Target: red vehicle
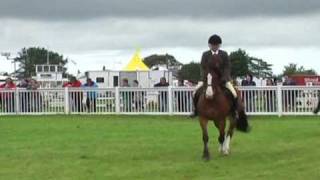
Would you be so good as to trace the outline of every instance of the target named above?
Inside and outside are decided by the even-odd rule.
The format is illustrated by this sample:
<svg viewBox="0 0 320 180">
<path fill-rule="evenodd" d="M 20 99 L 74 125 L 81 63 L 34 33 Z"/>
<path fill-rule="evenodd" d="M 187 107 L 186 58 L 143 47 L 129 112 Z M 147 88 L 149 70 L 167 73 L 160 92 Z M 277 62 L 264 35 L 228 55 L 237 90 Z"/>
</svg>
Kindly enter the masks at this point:
<svg viewBox="0 0 320 180">
<path fill-rule="evenodd" d="M 295 80 L 296 85 L 300 86 L 311 85 L 320 85 L 320 76 L 314 75 L 291 75 L 290 77 L 294 82 Z"/>
</svg>

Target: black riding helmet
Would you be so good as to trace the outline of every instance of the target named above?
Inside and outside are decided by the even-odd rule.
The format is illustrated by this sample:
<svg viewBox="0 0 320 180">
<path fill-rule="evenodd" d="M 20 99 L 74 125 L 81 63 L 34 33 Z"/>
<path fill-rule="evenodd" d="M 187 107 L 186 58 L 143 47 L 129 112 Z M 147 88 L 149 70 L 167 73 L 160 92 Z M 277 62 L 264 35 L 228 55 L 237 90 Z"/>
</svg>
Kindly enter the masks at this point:
<svg viewBox="0 0 320 180">
<path fill-rule="evenodd" d="M 220 36 L 219 36 L 215 34 L 213 35 L 209 38 L 208 43 L 212 45 L 217 45 L 222 44 L 222 40 L 221 40 Z"/>
</svg>

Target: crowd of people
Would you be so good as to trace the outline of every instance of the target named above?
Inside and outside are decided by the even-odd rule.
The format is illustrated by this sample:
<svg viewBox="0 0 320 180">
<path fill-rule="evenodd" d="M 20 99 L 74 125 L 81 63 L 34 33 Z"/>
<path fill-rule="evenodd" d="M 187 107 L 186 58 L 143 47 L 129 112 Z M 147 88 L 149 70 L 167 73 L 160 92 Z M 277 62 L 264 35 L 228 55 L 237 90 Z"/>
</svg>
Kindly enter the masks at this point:
<svg viewBox="0 0 320 180">
<path fill-rule="evenodd" d="M 146 95 L 147 95 L 145 91 L 141 90 L 135 90 L 133 91 L 129 91 L 131 92 L 125 91 L 121 92 L 122 104 L 123 111 L 127 112 L 138 111 L 136 112 L 142 111 L 146 108 L 147 104 Z M 166 112 L 168 109 L 168 93 L 166 90 L 162 90 L 160 89 L 158 94 L 157 105 L 153 105 L 158 107 L 159 112 Z M 155 88 L 168 87 L 169 85 L 165 77 L 161 77 L 163 78 L 160 78 L 160 82 L 155 84 L 154 86 Z M 127 78 L 123 78 L 125 79 L 122 79 L 122 83 L 121 87 L 130 87 L 129 82 Z M 134 85 L 131 87 L 140 87 L 138 80 L 133 80 L 132 84 Z"/>
<path fill-rule="evenodd" d="M 91 78 L 87 78 L 86 82 L 82 84 L 81 82 L 74 77 L 71 77 L 69 82 L 63 84 L 63 87 L 68 87 L 73 89 L 69 92 L 69 105 L 71 112 L 84 112 L 85 110 L 88 112 L 95 112 L 97 111 L 96 107 L 97 99 L 97 93 L 96 91 L 92 91 L 92 89 L 86 91 L 86 88 L 98 88 L 98 87 L 97 83 L 92 80 Z M 84 92 L 83 90 L 79 90 L 79 88 L 84 88 Z"/>
<path fill-rule="evenodd" d="M 63 84 L 63 87 L 68 87 L 73 89 L 69 91 L 69 109 L 73 112 L 83 112 L 86 110 L 89 112 L 97 112 L 97 92 L 91 89 L 87 91 L 83 88 L 97 88 L 98 86 L 92 79 L 88 78 L 86 83 L 82 84 L 80 81 L 73 77 L 71 77 L 69 82 Z M 147 95 L 146 91 L 138 89 L 134 89 L 129 91 L 125 90 L 120 91 L 120 101 L 121 111 L 126 112 L 137 112 L 144 111 L 147 105 Z M 168 92 L 165 90 L 159 90 L 157 102 L 157 107 L 160 112 L 166 112 L 168 109 Z M 131 82 L 126 78 L 121 79 L 120 88 L 129 88 L 131 87 L 136 88 L 141 87 L 138 80 L 134 80 Z M 154 84 L 154 87 L 168 87 L 169 85 L 165 77 L 161 77 L 159 83 Z M 77 88 L 82 88 L 81 91 Z"/>
<path fill-rule="evenodd" d="M 0 90 L 2 90 L 0 93 L 0 104 L 2 111 L 9 112 L 15 112 L 16 110 L 16 99 L 15 92 L 10 91 L 10 90 L 14 90 L 17 88 L 22 88 L 28 90 L 37 90 L 40 86 L 38 82 L 34 79 L 30 78 L 22 79 L 20 83 L 16 85 L 11 78 L 7 78 L 5 82 L 1 85 L 0 86 Z M 18 94 L 17 98 L 19 102 L 18 106 L 21 112 L 40 111 L 41 111 L 41 107 L 42 99 L 40 93 L 36 91 L 34 91 L 30 93 L 26 91 L 22 91 Z"/>
<path fill-rule="evenodd" d="M 29 78 L 23 79 L 16 85 L 11 78 L 7 78 L 3 84 L 0 84 L 0 107 L 2 112 L 15 112 L 18 107 L 20 112 L 41 112 L 43 105 L 43 99 L 42 95 L 39 91 L 35 91 L 41 86 L 35 79 Z M 98 85 L 92 79 L 88 78 L 85 83 L 82 83 L 74 77 L 71 77 L 69 81 L 63 84 L 63 87 L 68 87 L 72 89 L 69 93 L 69 108 L 71 112 L 97 112 L 97 92 L 91 89 L 86 92 L 85 88 L 98 88 Z M 144 111 L 147 106 L 147 94 L 145 90 L 137 90 L 130 91 L 120 91 L 121 99 L 120 101 L 122 109 L 125 112 Z M 165 77 L 162 77 L 158 83 L 154 84 L 154 88 L 159 88 L 157 95 L 157 101 L 153 102 L 160 113 L 161 112 L 167 112 L 169 104 L 168 91 L 160 88 L 170 86 Z M 259 96 L 256 90 L 248 90 L 241 92 L 241 96 L 245 104 L 246 112 L 255 112 L 258 106 L 256 99 Z M 192 98 L 189 92 L 174 92 L 173 97 L 175 101 L 174 106 L 178 112 L 182 112 L 186 110 L 185 105 Z M 267 112 L 272 112 L 276 110 L 277 102 L 277 95 L 275 90 L 270 90 L 263 93 L 264 98 L 268 105 L 264 107 Z M 282 92 L 282 103 L 285 111 L 296 104 L 297 91 L 291 90 Z M 244 80 L 242 80 L 241 84 L 234 83 L 238 86 L 257 86 L 251 74 L 247 74 Z M 123 78 L 120 87 L 141 87 L 137 79 L 129 83 L 128 78 Z M 292 86 L 296 84 L 289 76 L 284 76 L 283 86 Z M 277 85 L 277 81 L 274 79 L 266 79 L 266 86 L 273 86 Z M 18 105 L 14 104 L 17 102 L 15 92 L 5 90 L 13 90 L 17 88 L 25 89 L 25 91 L 20 91 L 17 97 L 19 101 Z M 183 80 L 179 80 L 178 86 L 189 86 Z M 29 90 L 33 90 L 31 94 Z"/>
</svg>

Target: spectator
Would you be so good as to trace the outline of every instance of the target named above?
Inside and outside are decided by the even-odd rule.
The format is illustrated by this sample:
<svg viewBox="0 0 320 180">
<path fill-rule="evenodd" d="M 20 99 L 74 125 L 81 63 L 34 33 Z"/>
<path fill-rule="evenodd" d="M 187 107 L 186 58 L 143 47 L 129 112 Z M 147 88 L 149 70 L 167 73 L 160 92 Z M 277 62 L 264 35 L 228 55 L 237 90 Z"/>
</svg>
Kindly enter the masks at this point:
<svg viewBox="0 0 320 180">
<path fill-rule="evenodd" d="M 179 87 L 183 87 L 184 85 L 184 80 L 183 79 L 179 79 L 178 81 L 178 85 Z"/>
<path fill-rule="evenodd" d="M 5 112 L 15 112 L 15 93 L 9 90 L 13 90 L 16 89 L 16 85 L 15 84 L 11 78 L 7 78 L 4 84 L 0 85 L 0 90 L 4 90 L 1 92 L 0 93 L 0 104 L 4 105 L 5 106 L 1 108 L 4 108 Z"/>
<path fill-rule="evenodd" d="M 288 112 L 290 108 L 291 111 L 295 109 L 295 100 L 297 96 L 298 92 L 299 91 L 291 90 L 285 90 L 282 92 L 284 108 L 286 112 Z M 284 79 L 283 86 L 292 86 L 296 85 L 295 81 L 288 76 L 287 75 L 283 77 L 285 78 Z"/>
<path fill-rule="evenodd" d="M 17 86 L 17 87 L 21 88 L 25 88 L 26 89 L 28 87 L 29 83 L 29 79 L 27 78 L 23 79 L 21 81 Z"/>
<path fill-rule="evenodd" d="M 1 85 L 0 86 L 1 89 L 16 89 L 16 85 L 15 84 L 11 78 L 7 78 L 5 81 L 5 83 Z"/>
<path fill-rule="evenodd" d="M 86 106 L 89 112 L 96 112 L 96 107 L 97 93 L 92 89 L 90 89 L 88 93 L 87 91 L 86 98 L 86 102 L 85 100 Z M 93 81 L 91 80 L 93 79 L 88 78 L 86 83 L 82 86 L 85 87 L 92 88 L 96 88 L 99 86 Z"/>
<path fill-rule="evenodd" d="M 170 84 L 166 82 L 166 78 L 165 77 L 161 77 L 163 78 L 160 78 L 160 82 L 154 85 L 154 87 L 168 87 L 169 85 Z"/>
<path fill-rule="evenodd" d="M 28 87 L 27 88 L 31 90 L 37 90 L 40 86 L 40 85 L 35 79 L 31 79 L 28 84 Z"/>
<path fill-rule="evenodd" d="M 29 82 L 28 83 L 27 90 L 29 90 L 32 92 L 27 92 L 28 94 L 29 102 L 27 102 L 27 108 L 28 112 L 41 112 L 43 106 L 42 105 L 42 97 L 38 89 L 40 86 L 40 85 L 35 79 L 31 79 L 27 81 Z"/>
<path fill-rule="evenodd" d="M 286 86 L 292 86 L 296 85 L 295 81 L 288 76 L 286 76 L 288 75 L 284 76 L 284 80 L 283 85 Z"/>
<path fill-rule="evenodd" d="M 273 79 L 267 79 L 266 84 L 268 86 L 273 86 L 274 84 L 275 83 L 271 80 Z"/>
<path fill-rule="evenodd" d="M 132 92 L 126 91 L 122 91 L 121 93 L 122 99 L 123 111 L 126 112 L 131 112 L 132 110 L 132 102 L 133 96 Z M 130 87 L 129 82 L 127 78 L 123 78 L 125 79 L 122 79 L 122 87 Z"/>
<path fill-rule="evenodd" d="M 165 90 L 160 90 L 158 98 L 159 110 L 161 112 L 167 112 L 168 110 L 168 92 Z M 166 82 L 166 79 L 167 78 L 163 77 L 159 80 L 161 81 L 153 86 L 156 87 L 168 87 L 169 85 L 170 84 Z"/>
<path fill-rule="evenodd" d="M 138 90 L 136 91 L 134 91 L 133 94 L 133 102 L 136 109 L 136 111 L 142 111 L 144 108 L 144 91 Z M 133 83 L 133 87 L 141 88 L 140 87 L 142 86 L 140 86 L 138 81 L 136 80 L 134 80 Z"/>
<path fill-rule="evenodd" d="M 188 87 L 195 87 L 197 84 L 197 82 L 192 80 L 187 80 L 186 85 Z"/>
<path fill-rule="evenodd" d="M 133 87 L 140 87 L 138 80 L 134 80 L 133 83 Z"/>
<path fill-rule="evenodd" d="M 275 105 L 276 99 L 276 91 L 274 90 L 269 90 L 265 92 L 266 102 L 265 101 L 267 112 L 272 112 L 276 111 L 275 106 L 276 108 L 276 103 Z M 273 86 L 275 85 L 273 81 L 271 80 L 273 79 L 267 79 L 266 84 L 268 86 Z"/>
<path fill-rule="evenodd" d="M 276 87 L 278 84 L 278 80 L 275 76 L 275 78 L 273 78 L 273 83 Z"/>
<path fill-rule="evenodd" d="M 179 112 L 186 112 L 187 108 L 185 107 L 188 97 L 189 92 L 180 90 L 176 91 L 175 90 L 174 94 L 176 101 L 176 105 L 178 113 Z M 181 87 L 185 86 L 184 85 L 184 80 L 179 80 L 178 82 L 178 86 Z M 189 101 L 190 103 L 191 101 L 191 100 Z M 192 97 L 190 98 L 192 99 Z"/>
<path fill-rule="evenodd" d="M 82 106 L 83 94 L 80 90 L 79 88 L 82 86 L 81 82 L 74 77 L 70 77 L 70 78 L 69 82 L 66 83 L 62 86 L 65 87 L 70 87 L 71 89 L 71 91 L 69 91 L 69 102 L 71 109 L 70 107 L 71 112 L 82 112 L 83 110 Z"/>
<path fill-rule="evenodd" d="M 122 87 L 130 87 L 129 82 L 127 78 L 124 78 L 122 81 Z"/>
<path fill-rule="evenodd" d="M 20 104 L 19 109 L 21 112 L 28 112 L 29 110 L 29 92 L 28 92 L 24 90 L 23 90 L 19 92 L 19 100 Z M 27 78 L 24 79 L 23 78 L 17 87 L 21 88 L 22 89 L 27 89 L 29 85 L 29 79 Z"/>
<path fill-rule="evenodd" d="M 251 74 L 247 74 L 246 77 L 246 79 L 241 82 L 241 86 L 256 86 L 256 84 L 253 80 L 253 75 Z"/>
<path fill-rule="evenodd" d="M 246 112 L 255 112 L 255 91 L 253 90 L 249 90 L 249 89 L 242 92 L 242 96 L 245 102 L 246 110 Z M 241 82 L 241 85 L 244 86 L 256 86 L 256 84 L 253 80 L 253 76 L 251 74 L 247 74 L 246 79 Z"/>
<path fill-rule="evenodd" d="M 63 83 L 62 87 L 71 87 L 71 82 L 69 81 L 64 83 Z"/>
</svg>

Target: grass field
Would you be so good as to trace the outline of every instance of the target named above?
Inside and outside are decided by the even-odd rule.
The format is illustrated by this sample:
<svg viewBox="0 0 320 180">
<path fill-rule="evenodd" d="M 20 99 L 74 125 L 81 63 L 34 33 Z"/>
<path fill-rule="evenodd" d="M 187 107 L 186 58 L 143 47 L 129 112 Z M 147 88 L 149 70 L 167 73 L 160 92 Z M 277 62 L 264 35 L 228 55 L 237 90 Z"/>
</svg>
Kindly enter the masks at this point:
<svg viewBox="0 0 320 180">
<path fill-rule="evenodd" d="M 210 135 L 210 150 L 212 157 L 211 161 L 205 162 L 201 160 L 202 146 L 202 139 L 199 125 L 197 121 L 182 117 L 154 116 L 7 116 L 0 116 L 0 180 L 18 180 L 40 180 L 57 179 L 62 180 L 73 179 L 78 180 L 111 179 L 146 179 L 150 180 L 157 179 L 212 179 L 216 180 L 223 179 L 237 180 L 242 179 L 257 179 L 280 180 L 291 179 L 315 180 L 320 178 L 320 117 L 252 117 L 250 122 L 253 128 L 250 134 L 236 133 L 231 143 L 231 155 L 227 157 L 218 154 L 217 131 L 211 124 L 209 131 Z"/>
</svg>

